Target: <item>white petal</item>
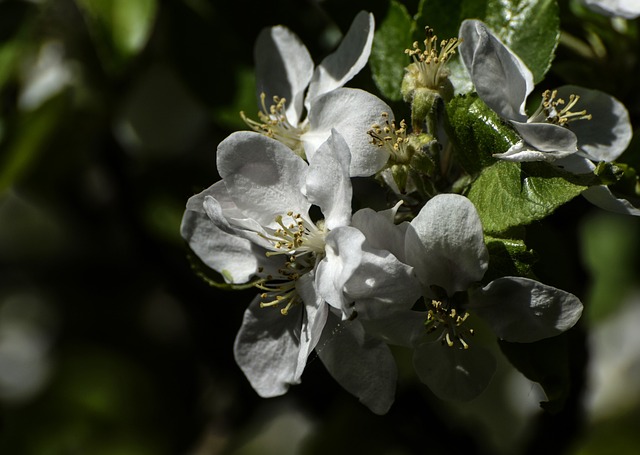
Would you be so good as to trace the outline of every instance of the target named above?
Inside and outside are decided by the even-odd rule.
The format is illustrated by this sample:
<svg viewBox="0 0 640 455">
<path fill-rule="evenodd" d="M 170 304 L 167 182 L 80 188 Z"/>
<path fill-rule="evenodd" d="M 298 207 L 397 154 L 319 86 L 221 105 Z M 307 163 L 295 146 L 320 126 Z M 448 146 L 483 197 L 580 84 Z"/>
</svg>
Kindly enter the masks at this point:
<svg viewBox="0 0 640 455">
<path fill-rule="evenodd" d="M 607 16 L 620 17 L 627 19 L 634 19 L 640 16 L 640 4 L 635 0 L 583 0 L 585 5 L 594 11 Z"/>
<path fill-rule="evenodd" d="M 314 65 L 308 50 L 294 33 L 282 25 L 262 30 L 257 39 L 254 50 L 257 84 L 257 94 L 265 93 L 267 107 L 272 104 L 274 95 L 287 100 L 287 118 L 294 126 L 299 123 L 303 109 L 304 93 L 313 75 Z"/>
<path fill-rule="evenodd" d="M 358 73 L 366 64 L 370 55 L 374 32 L 374 16 L 362 10 L 355 18 L 339 46 L 333 53 L 326 57 L 316 69 L 309 87 L 306 104 L 308 110 L 313 103 L 315 98 L 337 88 L 341 87 Z"/>
<path fill-rule="evenodd" d="M 597 186 L 593 186 L 582 192 L 582 195 L 590 202 L 598 207 L 612 212 L 629 215 L 640 216 L 640 209 L 632 205 L 628 200 L 615 197 L 609 188 L 603 185 L 599 185 Z"/>
<path fill-rule="evenodd" d="M 408 264 L 414 266 L 417 277 L 423 285 L 423 289 L 426 295 L 430 295 L 429 288 L 434 285 L 444 288 L 448 296 L 452 296 L 459 291 L 466 291 L 471 284 L 481 280 L 488 266 L 489 255 L 484 243 L 482 226 L 476 210 L 472 203 L 465 197 L 453 194 L 441 194 L 428 201 L 411 223 L 406 234 L 405 252 Z"/>
<path fill-rule="evenodd" d="M 339 226 L 345 226 L 351 223 L 351 210 L 352 187 L 349 172 L 351 156 L 348 146 L 340 134 L 333 130 L 331 135 L 327 140 L 309 160 L 309 169 L 306 184 L 306 194 L 309 201 L 321 208 L 327 228 L 331 230 Z"/>
<path fill-rule="evenodd" d="M 470 295 L 470 300 L 467 308 L 485 320 L 491 327 L 498 337 L 511 342 L 531 342 L 557 335 L 572 327 L 578 320 L 582 314 L 583 306 L 579 299 L 572 294 L 527 278 L 517 277 L 504 277 L 493 281 L 483 288 L 478 290 Z"/>
<path fill-rule="evenodd" d="M 302 193 L 305 182 L 308 167 L 307 163 L 280 142 L 257 133 L 242 131 L 233 133 L 219 144 L 217 152 L 217 167 L 231 198 L 246 217 L 254 219 L 264 226 L 274 226 L 275 217 L 290 211 L 306 215 L 311 204 Z"/>
<path fill-rule="evenodd" d="M 422 382 L 426 384 L 435 395 L 444 400 L 469 401 L 475 398 L 486 389 L 493 376 L 496 366 L 496 361 L 492 354 L 484 348 L 474 344 L 468 349 L 445 346 L 436 341 L 423 344 L 415 349 L 413 359 L 414 368 Z"/>
<path fill-rule="evenodd" d="M 459 51 L 466 66 L 479 96 L 488 106 L 502 117 L 509 120 L 526 121 L 525 105 L 526 99 L 533 89 L 533 77 L 530 71 L 518 56 L 514 53 L 497 38 L 485 24 L 478 20 L 464 20 L 460 28 L 460 35 L 463 41 L 459 47 Z"/>
<path fill-rule="evenodd" d="M 296 290 L 303 301 L 304 309 L 304 314 L 300 337 L 300 347 L 296 372 L 296 377 L 300 377 L 302 374 L 309 356 L 320 340 L 329 312 L 329 308 L 315 290 L 315 276 L 313 271 L 305 274 L 296 281 Z"/>
<path fill-rule="evenodd" d="M 321 297 L 329 304 L 341 312 L 345 320 L 352 314 L 352 301 L 345 296 L 344 289 L 346 283 L 361 263 L 363 254 L 362 247 L 365 241 L 364 235 L 356 229 L 351 227 L 339 227 L 328 234 L 326 238 L 325 257 L 317 266 L 316 287 Z"/>
<path fill-rule="evenodd" d="M 366 236 L 368 244 L 374 248 L 388 250 L 399 260 L 405 262 L 405 257 L 404 244 L 406 231 L 408 227 L 408 223 L 403 223 L 399 225 L 394 224 L 394 218 L 396 210 L 386 210 L 381 212 L 377 212 L 369 208 L 365 208 L 358 211 L 353 215 L 352 222 L 352 226 L 356 227 Z"/>
<path fill-rule="evenodd" d="M 371 176 L 381 169 L 387 161 L 389 154 L 383 148 L 373 145 L 367 133 L 374 124 L 380 124 L 383 118 L 381 113 L 385 112 L 390 115 L 390 120 L 393 120 L 391 108 L 376 96 L 359 89 L 341 88 L 330 92 L 315 99 L 308 116 L 309 124 L 309 131 L 301 136 L 305 149 L 306 156 L 309 160 L 319 147 L 330 135 L 332 129 L 336 129 L 344 138 L 352 154 L 350 170 L 350 176 Z"/>
<path fill-rule="evenodd" d="M 260 308 L 260 300 L 258 295 L 252 302 L 244 314 L 242 325 L 237 335 L 234 345 L 234 356 L 238 364 L 256 392 L 262 397 L 274 397 L 286 393 L 290 385 L 300 383 L 300 377 L 297 373 L 298 361 L 300 347 L 299 336 L 302 323 L 303 312 L 300 306 L 294 307 L 286 316 L 281 314 L 279 310 L 274 308 Z"/>
<path fill-rule="evenodd" d="M 199 212 L 187 210 L 183 217 L 181 227 L 181 234 L 195 254 L 209 267 L 221 274 L 228 283 L 246 283 L 256 274 L 259 266 L 257 256 L 260 252 L 253 243 L 245 239 L 225 232 L 216 227 L 206 214 Z"/>
<path fill-rule="evenodd" d="M 357 319 L 362 323 L 365 328 L 366 332 L 381 339 L 389 344 L 407 347 L 414 347 L 426 341 L 427 333 L 424 325 L 426 317 L 425 312 L 406 310 L 399 310 L 386 304 L 378 304 L 374 302 L 363 305 L 356 305 Z"/>
<path fill-rule="evenodd" d="M 342 387 L 355 396 L 375 414 L 385 414 L 391 406 L 395 398 L 397 370 L 393 356 L 386 344 L 367 335 L 357 320 L 351 321 L 339 321 L 339 318 L 331 314 L 328 319 L 323 337 L 317 350 L 318 355 L 331 375 Z"/>
<path fill-rule="evenodd" d="M 628 112 L 624 105 L 612 96 L 602 92 L 575 86 L 563 86 L 558 89 L 558 97 L 563 99 L 567 103 L 571 94 L 579 95 L 580 99 L 572 110 L 574 112 L 585 110 L 592 115 L 592 120 L 578 120 L 567 123 L 570 130 L 574 132 L 578 140 L 578 147 L 595 161 L 604 161 L 609 162 L 618 158 L 628 146 L 632 137 L 632 130 Z"/>
<path fill-rule="evenodd" d="M 543 152 L 554 159 L 558 159 L 571 154 L 577 152 L 578 148 L 577 136 L 567 128 L 557 125 L 549 123 L 524 123 L 512 121 L 511 123 L 522 138 L 526 144 L 530 145 L 533 149 Z"/>
</svg>

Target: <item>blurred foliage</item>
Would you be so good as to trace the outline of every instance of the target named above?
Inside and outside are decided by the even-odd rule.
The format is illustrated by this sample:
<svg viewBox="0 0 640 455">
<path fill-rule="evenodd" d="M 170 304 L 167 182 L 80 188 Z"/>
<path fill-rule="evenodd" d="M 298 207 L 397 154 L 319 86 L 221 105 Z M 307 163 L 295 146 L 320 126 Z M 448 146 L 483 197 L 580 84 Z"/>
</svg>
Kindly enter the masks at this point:
<svg viewBox="0 0 640 455">
<path fill-rule="evenodd" d="M 562 339 L 524 353 L 518 346 L 502 346 L 510 357 L 538 356 L 552 350 L 560 372 L 531 371 L 531 380 L 557 382 L 560 397 L 533 397 L 534 409 L 505 395 L 511 380 L 506 373 L 496 378 L 494 388 L 501 400 L 477 403 L 477 417 L 461 419 L 455 408 L 434 398 L 410 373 L 410 356 L 397 352 L 401 376 L 396 403 L 387 416 L 374 416 L 334 383 L 317 359 L 312 358 L 301 383 L 285 397 L 264 401 L 255 394 L 232 359 L 233 340 L 253 291 L 228 292 L 210 287 L 192 272 L 187 250 L 178 232 L 186 199 L 216 181 L 215 145 L 243 124 L 238 112 L 255 113 L 253 43 L 262 27 L 283 23 L 299 35 L 317 61 L 329 53 L 360 8 L 372 11 L 383 33 L 375 39 L 379 53 L 412 45 L 407 39 L 424 25 L 441 26 L 444 39 L 456 32 L 458 19 L 477 9 L 468 1 L 284 1 L 270 2 L 199 0 L 0 0 L 0 411 L 0 453 L 34 455 L 78 453 L 104 454 L 329 453 L 411 454 L 416 453 L 609 453 L 602 447 L 616 447 L 615 453 L 630 453 L 627 447 L 637 446 L 636 411 L 598 426 L 586 423 L 580 403 L 588 355 L 584 341 L 592 327 L 617 310 L 620 301 L 638 285 L 639 220 L 600 213 L 580 198 L 578 183 L 561 195 L 563 205 L 551 216 L 518 231 L 517 237 L 492 240 L 506 261 L 494 267 L 518 267 L 548 283 L 578 294 L 586 304 L 586 322 Z M 550 54 L 556 56 L 543 84 L 575 83 L 611 92 L 628 106 L 635 128 L 639 126 L 640 100 L 635 84 L 639 68 L 638 20 L 617 23 L 587 11 L 575 1 L 558 2 L 544 1 L 544 13 L 533 18 L 556 27 L 555 18 L 560 17 L 560 41 L 538 43 L 546 52 L 529 54 L 539 80 L 545 74 Z M 506 422 L 527 428 L 513 445 L 498 445 L 476 429 L 486 415 L 519 415 Z M 382 79 L 384 57 L 350 83 L 398 100 L 390 80 Z M 510 22 L 498 14 L 497 5 L 506 3 L 529 19 L 528 1 L 486 2 L 485 17 Z M 536 35 L 513 31 L 514 45 L 525 47 Z M 638 168 L 640 146 L 631 146 L 626 161 Z M 541 412 L 535 403 L 549 399 L 555 413 Z M 396 59 L 395 77 L 401 77 L 404 56 Z M 520 374 L 512 372 L 523 388 L 532 387 Z M 546 169 L 526 175 L 553 178 Z M 491 218 L 496 233 L 502 230 L 501 220 Z M 412 28 L 393 32 L 409 22 Z"/>
</svg>

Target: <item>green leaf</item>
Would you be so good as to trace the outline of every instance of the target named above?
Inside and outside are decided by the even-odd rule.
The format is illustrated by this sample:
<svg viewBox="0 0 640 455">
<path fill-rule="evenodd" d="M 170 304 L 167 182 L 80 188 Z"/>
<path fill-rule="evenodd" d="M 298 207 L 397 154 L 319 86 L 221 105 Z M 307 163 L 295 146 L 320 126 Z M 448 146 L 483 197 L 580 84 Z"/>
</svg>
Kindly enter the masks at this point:
<svg viewBox="0 0 640 455">
<path fill-rule="evenodd" d="M 473 175 L 479 172 L 484 168 L 494 164 L 497 160 L 491 155 L 504 152 L 519 141 L 517 133 L 500 119 L 496 113 L 489 108 L 480 100 L 476 94 L 454 97 L 446 106 L 448 120 L 447 125 L 448 133 L 455 146 L 456 159 L 466 172 Z"/>
<path fill-rule="evenodd" d="M 468 196 L 478 210 L 485 232 L 490 233 L 501 233 L 513 227 L 529 224 L 533 221 L 542 219 L 549 215 L 559 207 L 577 196 L 588 187 L 588 182 L 579 182 L 579 179 L 546 163 L 520 163 L 500 161 L 484 169 L 471 186 Z"/>
<path fill-rule="evenodd" d="M 485 274 L 484 278 L 484 282 L 489 282 L 495 279 L 506 276 L 520 276 L 532 278 L 532 267 L 537 260 L 537 256 L 534 251 L 528 248 L 523 240 L 516 238 L 500 238 L 489 236 L 485 236 L 485 241 L 490 255 L 489 268 Z"/>
<path fill-rule="evenodd" d="M 154 23 L 157 9 L 157 0 L 76 0 L 77 5 L 84 13 L 91 34 L 104 65 L 111 70 L 119 70 L 132 57 L 138 54 L 146 45 Z"/>
<path fill-rule="evenodd" d="M 372 77 L 382 95 L 391 100 L 396 101 L 401 99 L 400 87 L 404 73 L 404 68 L 410 63 L 404 51 L 411 46 L 413 33 L 415 25 L 405 7 L 397 1 L 392 0 L 386 15 L 375 34 L 369 63 L 372 71 Z"/>
<path fill-rule="evenodd" d="M 522 59 L 532 72 L 536 83 L 541 81 L 550 67 L 559 38 L 559 12 L 556 0 L 422 0 L 416 17 L 417 29 L 421 33 L 425 26 L 430 26 L 442 40 L 458 36 L 458 29 L 463 19 L 476 18 L 482 20 Z M 415 39 L 422 40 L 424 35 Z"/>
<path fill-rule="evenodd" d="M 560 36 L 560 27 L 559 10 L 556 0 L 488 0 L 487 16 L 484 19 L 488 26 L 493 29 L 506 45 L 510 47 L 525 63 L 533 74 L 534 82 L 537 83 L 541 81 L 551 65 Z"/>
</svg>

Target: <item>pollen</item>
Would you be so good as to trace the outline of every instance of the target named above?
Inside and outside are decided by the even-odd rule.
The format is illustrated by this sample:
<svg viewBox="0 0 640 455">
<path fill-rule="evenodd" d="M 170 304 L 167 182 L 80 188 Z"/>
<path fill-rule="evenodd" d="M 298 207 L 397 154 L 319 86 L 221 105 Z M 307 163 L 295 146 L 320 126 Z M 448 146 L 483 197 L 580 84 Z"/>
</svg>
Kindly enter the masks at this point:
<svg viewBox="0 0 640 455">
<path fill-rule="evenodd" d="M 254 120 L 247 117 L 243 111 L 239 113 L 244 122 L 253 130 L 268 137 L 275 139 L 289 147 L 297 154 L 303 158 L 305 158 L 304 148 L 301 140 L 301 136 L 307 129 L 303 126 L 297 126 L 292 124 L 287 117 L 286 112 L 286 99 L 276 96 L 272 97 L 273 104 L 267 106 L 266 101 L 266 95 L 263 91 L 260 96 L 261 110 L 257 113 L 259 121 Z"/>
<path fill-rule="evenodd" d="M 263 291 L 260 295 L 260 308 L 279 308 L 282 315 L 287 315 L 291 308 L 299 304 L 301 300 L 296 288 L 297 281 L 305 274 L 313 270 L 316 264 L 324 257 L 325 239 L 327 233 L 323 219 L 315 223 L 300 214 L 289 210 L 285 216 L 281 215 L 276 216 L 275 223 L 277 227 L 273 228 L 271 233 L 258 233 L 258 235 L 269 242 L 272 249 L 265 251 L 266 257 L 285 256 L 282 265 L 277 269 L 277 273 L 268 275 L 262 280 L 255 284 L 255 287 Z"/>
<path fill-rule="evenodd" d="M 371 138 L 370 143 L 379 147 L 383 147 L 389 152 L 392 161 L 398 164 L 408 163 L 411 157 L 408 148 L 407 125 L 405 120 L 401 120 L 398 128 L 394 121 L 389 121 L 389 115 L 386 111 L 382 113 L 383 120 L 383 124 L 375 124 L 366 132 Z"/>
<path fill-rule="evenodd" d="M 542 95 L 542 102 L 538 109 L 531 118 L 535 121 L 544 121 L 561 126 L 565 126 L 570 122 L 580 120 L 592 120 L 592 115 L 588 114 L 586 110 L 577 111 L 573 112 L 572 110 L 580 100 L 580 95 L 570 94 L 568 102 L 561 98 L 557 98 L 557 90 L 546 90 Z"/>
<path fill-rule="evenodd" d="M 448 76 L 448 71 L 445 64 L 456 54 L 456 50 L 462 41 L 460 38 L 452 38 L 447 40 L 443 40 L 438 43 L 438 39 L 432 28 L 425 27 L 426 38 L 423 42 L 424 46 L 424 51 L 420 46 L 419 42 L 414 42 L 411 49 L 406 49 L 405 53 L 412 57 L 414 63 L 406 69 L 417 79 L 417 85 L 435 90 L 439 90 Z"/>
<path fill-rule="evenodd" d="M 427 317 L 425 323 L 425 327 L 428 334 L 432 333 L 438 330 L 442 330 L 439 339 L 442 344 L 451 347 L 458 345 L 466 350 L 470 347 L 464 337 L 475 334 L 473 329 L 462 327 L 469 316 L 469 313 L 465 311 L 460 312 L 458 308 L 448 308 L 448 301 L 432 300 L 428 306 Z"/>
</svg>

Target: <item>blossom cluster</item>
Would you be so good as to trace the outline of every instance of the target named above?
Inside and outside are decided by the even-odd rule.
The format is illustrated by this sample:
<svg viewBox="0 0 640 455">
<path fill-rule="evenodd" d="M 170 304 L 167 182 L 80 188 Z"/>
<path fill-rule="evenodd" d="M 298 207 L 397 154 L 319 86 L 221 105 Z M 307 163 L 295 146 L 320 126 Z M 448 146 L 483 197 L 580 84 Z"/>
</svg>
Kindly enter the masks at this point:
<svg viewBox="0 0 640 455">
<path fill-rule="evenodd" d="M 362 89 L 344 87 L 369 61 L 375 28 L 373 14 L 359 12 L 337 49 L 316 66 L 301 40 L 282 25 L 266 29 L 258 37 L 255 52 L 259 108 L 257 119 L 241 114 L 250 130 L 234 132 L 218 145 L 216 159 L 221 180 L 189 199 L 180 229 L 183 237 L 202 263 L 219 274 L 229 288 L 254 286 L 258 293 L 246 310 L 234 346 L 235 359 L 256 392 L 263 397 L 279 396 L 301 380 L 307 361 L 314 351 L 333 378 L 375 413 L 387 413 L 394 400 L 398 372 L 390 345 L 411 348 L 416 375 L 441 399 L 472 400 L 489 384 L 497 363 L 477 331 L 489 328 L 496 338 L 513 343 L 528 343 L 557 335 L 575 326 L 584 306 L 574 294 L 539 282 L 531 272 L 487 276 L 491 259 L 480 214 L 465 192 L 471 179 L 456 162 L 455 139 L 446 135 L 441 106 L 455 97 L 477 96 L 518 139 L 505 150 L 490 150 L 492 159 L 520 163 L 536 161 L 573 175 L 593 175 L 599 163 L 611 163 L 623 152 L 632 137 L 628 115 L 622 103 L 599 91 L 570 86 L 545 91 L 538 109 L 527 115 L 527 101 L 534 88 L 533 76 L 523 61 L 480 20 L 463 20 L 458 38 L 438 42 L 432 30 L 428 30 L 423 51 L 417 42 L 407 51 L 409 58 L 401 93 L 411 108 L 411 121 L 396 121 L 391 108 L 379 97 Z M 354 178 L 374 178 L 390 195 L 387 207 L 379 211 L 366 207 L 354 211 Z M 640 213 L 630 202 L 615 195 L 603 181 L 596 181 L 581 193 L 590 201 L 606 209 L 636 215 Z M 450 60 L 460 57 L 468 84 L 458 85 L 447 66 Z"/>
</svg>

